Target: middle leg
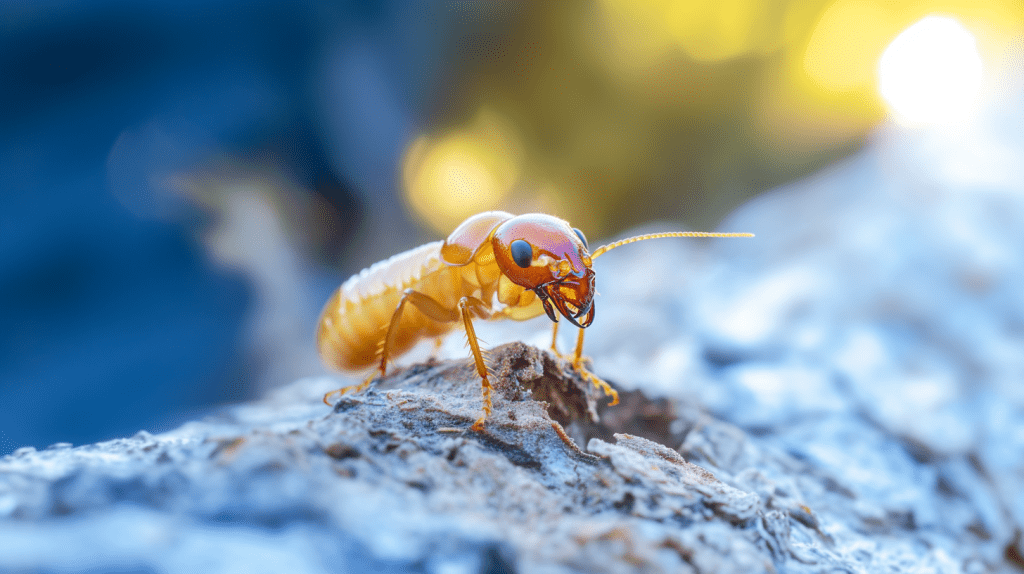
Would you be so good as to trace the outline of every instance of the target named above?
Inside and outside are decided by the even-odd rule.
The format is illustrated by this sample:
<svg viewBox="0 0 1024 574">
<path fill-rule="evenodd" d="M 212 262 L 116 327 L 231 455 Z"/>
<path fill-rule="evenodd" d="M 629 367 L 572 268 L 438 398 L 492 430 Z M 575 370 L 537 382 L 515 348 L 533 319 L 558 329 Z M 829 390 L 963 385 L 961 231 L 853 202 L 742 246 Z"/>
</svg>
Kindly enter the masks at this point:
<svg viewBox="0 0 1024 574">
<path fill-rule="evenodd" d="M 460 313 L 454 309 L 449 309 L 436 300 L 423 293 L 410 289 L 406 289 L 393 313 L 380 345 L 380 359 L 378 367 L 361 384 L 344 387 L 325 394 L 323 401 L 329 406 L 333 405 L 328 401 L 332 396 L 365 390 L 378 375 L 382 377 L 386 375 L 387 364 L 399 333 L 399 326 L 405 306 L 409 302 L 425 315 L 436 322 L 449 323 L 457 321 Z"/>
<path fill-rule="evenodd" d="M 470 345 L 478 375 L 481 377 L 483 405 L 483 415 L 471 426 L 472 430 L 479 432 L 483 430 L 484 422 L 491 413 L 492 409 L 492 402 L 491 395 L 492 389 L 483 355 L 478 342 L 472 322 L 472 315 L 475 314 L 483 319 L 491 316 L 491 312 L 484 302 L 474 297 L 462 297 L 457 305 L 463 320 L 468 341 Z"/>
</svg>

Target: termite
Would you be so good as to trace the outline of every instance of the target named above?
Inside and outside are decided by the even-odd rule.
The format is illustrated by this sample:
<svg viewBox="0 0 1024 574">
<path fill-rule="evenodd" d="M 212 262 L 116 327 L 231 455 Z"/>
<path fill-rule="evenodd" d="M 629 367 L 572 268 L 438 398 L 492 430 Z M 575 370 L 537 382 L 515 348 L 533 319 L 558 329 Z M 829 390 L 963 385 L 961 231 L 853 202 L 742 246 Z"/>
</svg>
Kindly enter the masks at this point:
<svg viewBox="0 0 1024 574">
<path fill-rule="evenodd" d="M 323 401 L 329 405 L 332 395 L 364 390 L 377 376 L 385 376 L 388 361 L 407 351 L 423 338 L 443 336 L 461 322 L 465 329 L 475 366 L 482 383 L 483 413 L 471 428 L 480 432 L 492 408 L 489 374 L 473 326 L 473 318 L 527 320 L 546 313 L 553 323 L 552 350 L 556 351 L 558 313 L 580 330 L 571 364 L 580 374 L 611 397 L 610 406 L 618 403 L 617 391 L 582 367 L 583 332 L 594 320 L 595 275 L 592 260 L 613 249 L 637 241 L 670 237 L 753 237 L 748 233 L 684 232 L 653 233 L 628 238 L 599 247 L 591 253 L 583 233 L 558 217 L 536 213 L 516 216 L 502 211 L 489 211 L 469 217 L 444 240 L 426 244 L 377 263 L 344 282 L 326 303 L 318 323 L 317 344 L 323 363 L 341 371 L 360 371 L 375 366 L 374 372 L 361 383 L 326 393 Z"/>
</svg>

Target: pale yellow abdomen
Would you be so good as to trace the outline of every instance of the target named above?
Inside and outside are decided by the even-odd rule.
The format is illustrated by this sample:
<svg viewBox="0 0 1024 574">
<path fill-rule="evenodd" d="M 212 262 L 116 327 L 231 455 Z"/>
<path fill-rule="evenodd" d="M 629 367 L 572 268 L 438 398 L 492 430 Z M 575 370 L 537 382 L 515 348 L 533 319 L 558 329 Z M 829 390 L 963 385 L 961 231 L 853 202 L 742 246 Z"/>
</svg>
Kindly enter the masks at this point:
<svg viewBox="0 0 1024 574">
<path fill-rule="evenodd" d="M 405 289 L 412 289 L 430 296 L 447 308 L 454 308 L 461 294 L 461 268 L 448 266 L 439 259 L 441 241 L 415 248 L 378 263 L 350 278 L 336 290 L 323 309 L 318 327 L 317 340 L 320 355 L 325 364 L 339 370 L 356 371 L 377 365 L 380 357 L 378 352 L 388 326 Z M 411 305 L 405 305 L 394 344 L 390 351 L 391 356 L 396 357 L 407 351 L 424 337 L 432 337 L 447 333 L 456 323 L 443 323 L 431 320 Z"/>
</svg>

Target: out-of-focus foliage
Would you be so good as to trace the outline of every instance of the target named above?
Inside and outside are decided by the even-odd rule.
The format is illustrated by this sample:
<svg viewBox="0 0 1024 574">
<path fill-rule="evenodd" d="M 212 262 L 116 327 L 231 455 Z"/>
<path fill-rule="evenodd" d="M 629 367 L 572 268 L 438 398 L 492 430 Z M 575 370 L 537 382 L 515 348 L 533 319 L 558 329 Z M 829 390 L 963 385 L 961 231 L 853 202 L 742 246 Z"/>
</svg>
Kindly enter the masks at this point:
<svg viewBox="0 0 1024 574">
<path fill-rule="evenodd" d="M 448 54 L 453 66 L 452 82 L 439 93 L 430 125 L 406 150 L 404 189 L 410 208 L 437 233 L 446 233 L 466 216 L 486 208 L 553 211 L 598 237 L 651 218 L 681 218 L 699 226 L 710 226 L 742 200 L 770 186 L 798 177 L 857 147 L 886 111 L 876 89 L 876 68 L 884 49 L 903 29 L 930 12 L 953 14 L 983 38 L 980 43 L 997 47 L 1024 26 L 1024 9 L 1019 1 L 918 0 L 905 2 L 862 0 L 760 2 L 751 0 L 697 1 L 578 0 L 573 2 L 511 3 L 449 2 Z"/>
</svg>

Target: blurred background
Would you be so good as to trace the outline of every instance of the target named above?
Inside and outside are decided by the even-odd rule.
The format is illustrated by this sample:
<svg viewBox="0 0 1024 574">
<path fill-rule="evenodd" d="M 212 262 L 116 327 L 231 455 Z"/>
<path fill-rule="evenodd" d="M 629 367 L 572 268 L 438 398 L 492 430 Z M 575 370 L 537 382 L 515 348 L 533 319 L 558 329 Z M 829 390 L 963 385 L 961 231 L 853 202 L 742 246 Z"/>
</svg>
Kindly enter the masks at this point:
<svg viewBox="0 0 1024 574">
<path fill-rule="evenodd" d="M 1021 66 L 1024 5 L 1018 0 L 938 0 L 668 1 L 604 0 L 522 3 L 477 1 L 309 2 L 96 2 L 25 1 L 0 7 L 0 456 L 24 445 L 92 442 L 145 430 L 160 431 L 227 403 L 245 400 L 299 377 L 323 373 L 312 344 L 316 316 L 331 290 L 353 272 L 402 250 L 446 236 L 463 218 L 483 210 L 542 211 L 565 217 L 595 241 L 657 219 L 677 228 L 711 229 L 738 204 L 772 187 L 806 176 L 859 150 L 882 123 L 910 131 L 964 120 L 1005 87 L 1000 70 Z"/>
</svg>

